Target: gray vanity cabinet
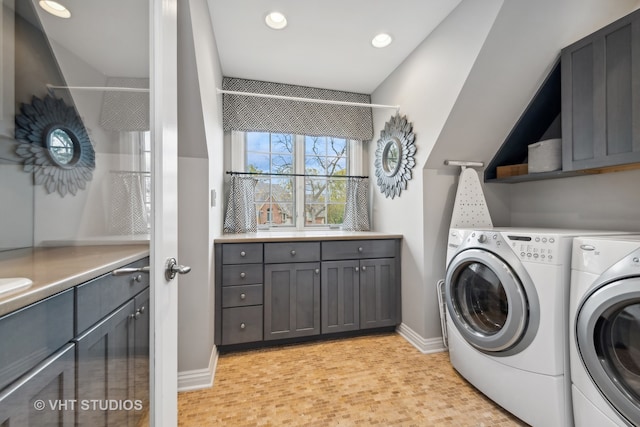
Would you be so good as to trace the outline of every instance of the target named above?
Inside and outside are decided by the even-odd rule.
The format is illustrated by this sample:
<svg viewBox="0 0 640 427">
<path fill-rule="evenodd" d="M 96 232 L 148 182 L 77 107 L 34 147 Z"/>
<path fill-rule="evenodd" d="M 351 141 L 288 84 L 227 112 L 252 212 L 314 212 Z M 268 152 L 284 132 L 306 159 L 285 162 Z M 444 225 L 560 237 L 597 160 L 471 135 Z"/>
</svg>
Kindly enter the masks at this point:
<svg viewBox="0 0 640 427">
<path fill-rule="evenodd" d="M 74 426 L 74 406 L 76 398 L 75 389 L 75 349 L 73 344 L 67 344 L 44 361 L 37 365 L 27 374 L 0 393 L 0 426 L 55 426 L 70 427 Z"/>
<path fill-rule="evenodd" d="M 561 59 L 562 87 L 562 141 L 563 171 L 571 171 L 640 162 L 640 11 L 636 11 L 571 45 L 562 50 Z"/>
<path fill-rule="evenodd" d="M 149 362 L 149 274 L 133 274 L 129 276 L 103 276 L 76 289 L 78 301 L 100 299 L 100 308 L 91 315 L 88 310 L 78 310 L 79 318 L 93 325 L 74 339 L 76 343 L 76 370 L 77 392 L 79 398 L 91 405 L 89 409 L 77 411 L 77 421 L 79 425 L 102 426 L 134 426 L 144 414 L 144 408 L 148 408 Z M 125 286 L 128 292 L 112 293 L 106 288 L 115 278 L 114 286 Z M 105 407 L 106 402 L 118 402 L 129 406 Z M 130 295 L 142 285 L 143 291 Z M 103 311 L 110 312 L 106 316 L 100 317 Z M 123 298 L 126 302 L 120 305 Z"/>
<path fill-rule="evenodd" d="M 323 334 L 337 332 L 353 331 L 360 329 L 360 260 L 348 260 L 346 261 L 330 261 L 322 263 L 321 278 L 321 317 L 322 321 L 321 330 Z"/>
<path fill-rule="evenodd" d="M 320 334 L 320 262 L 306 263 L 270 264 L 265 265 L 264 310 L 264 340 L 270 340 L 315 335 Z"/>
</svg>

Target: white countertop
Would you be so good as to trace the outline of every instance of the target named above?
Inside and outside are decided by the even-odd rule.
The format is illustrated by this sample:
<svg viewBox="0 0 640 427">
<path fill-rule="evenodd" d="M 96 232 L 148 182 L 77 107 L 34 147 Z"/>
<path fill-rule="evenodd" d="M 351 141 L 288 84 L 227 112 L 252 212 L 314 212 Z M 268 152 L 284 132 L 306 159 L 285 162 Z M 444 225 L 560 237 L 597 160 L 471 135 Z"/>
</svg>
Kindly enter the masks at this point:
<svg viewBox="0 0 640 427">
<path fill-rule="evenodd" d="M 33 282 L 31 286 L 13 292 L 5 293 L 0 296 L 0 316 L 16 310 L 97 277 L 149 255 L 149 244 L 112 244 L 110 245 L 50 247 L 28 248 L 0 252 L 0 277 L 13 278 L 27 278 Z"/>
<path fill-rule="evenodd" d="M 248 242 L 252 241 L 256 242 L 279 241 L 306 241 L 329 240 L 342 240 L 385 239 L 400 239 L 404 237 L 400 234 L 395 234 L 369 231 L 355 232 L 351 231 L 329 230 L 320 230 L 316 231 L 259 231 L 255 233 L 227 234 L 221 235 L 214 238 L 214 243 L 233 243 Z"/>
</svg>

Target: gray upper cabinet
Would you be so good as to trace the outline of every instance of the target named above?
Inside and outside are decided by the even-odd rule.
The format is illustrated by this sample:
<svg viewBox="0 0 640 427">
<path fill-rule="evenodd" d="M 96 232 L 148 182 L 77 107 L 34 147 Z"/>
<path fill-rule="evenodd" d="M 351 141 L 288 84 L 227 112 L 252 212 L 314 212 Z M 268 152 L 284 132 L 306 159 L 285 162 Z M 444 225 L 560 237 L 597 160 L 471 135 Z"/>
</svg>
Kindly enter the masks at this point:
<svg viewBox="0 0 640 427">
<path fill-rule="evenodd" d="M 320 262 L 307 263 L 271 264 L 265 265 L 264 302 L 264 339 L 268 340 L 315 335 L 320 334 Z"/>
<path fill-rule="evenodd" d="M 640 162 L 640 11 L 636 11 L 562 50 L 561 61 L 562 83 L 562 104 L 563 172 Z"/>
</svg>

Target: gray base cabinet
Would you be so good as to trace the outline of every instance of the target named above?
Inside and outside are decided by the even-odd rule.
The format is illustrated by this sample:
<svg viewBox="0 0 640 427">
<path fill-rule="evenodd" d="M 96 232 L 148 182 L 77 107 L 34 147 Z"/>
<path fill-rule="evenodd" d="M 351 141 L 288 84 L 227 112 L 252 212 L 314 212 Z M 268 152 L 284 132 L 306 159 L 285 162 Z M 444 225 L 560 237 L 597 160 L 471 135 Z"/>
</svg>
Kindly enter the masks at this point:
<svg viewBox="0 0 640 427">
<path fill-rule="evenodd" d="M 272 242 L 267 239 L 260 243 L 215 243 L 216 269 L 216 323 L 215 341 L 217 345 L 227 345 L 263 342 L 394 326 L 400 323 L 400 238 L 382 239 Z"/>
<path fill-rule="evenodd" d="M 360 263 L 356 259 L 346 261 L 331 261 L 322 263 L 321 280 L 322 333 L 330 333 L 360 330 Z"/>
<path fill-rule="evenodd" d="M 138 420 L 143 414 L 141 410 L 133 410 L 131 406 L 139 399 L 141 404 L 148 402 L 148 364 L 149 312 L 146 308 L 149 300 L 148 290 L 122 306 L 77 338 L 77 374 L 78 396 L 90 402 L 91 406 L 89 410 L 82 410 L 77 413 L 77 420 L 80 425 L 95 426 L 135 426 Z M 104 402 L 127 402 L 128 407 L 105 407 Z M 92 405 L 94 401 L 102 404 Z"/>
<path fill-rule="evenodd" d="M 389 258 L 385 259 L 378 259 L 362 260 L 360 266 L 360 329 L 392 326 L 397 324 L 399 304 L 398 297 L 396 275 L 396 264 L 394 259 Z"/>
<path fill-rule="evenodd" d="M 74 407 L 76 399 L 75 386 L 75 348 L 73 344 L 67 344 L 1 393 L 0 394 L 0 426 L 74 426 Z"/>
<path fill-rule="evenodd" d="M 320 334 L 320 263 L 308 263 L 274 264 L 265 265 L 265 275 L 264 340 L 270 340 L 315 335 Z"/>
</svg>

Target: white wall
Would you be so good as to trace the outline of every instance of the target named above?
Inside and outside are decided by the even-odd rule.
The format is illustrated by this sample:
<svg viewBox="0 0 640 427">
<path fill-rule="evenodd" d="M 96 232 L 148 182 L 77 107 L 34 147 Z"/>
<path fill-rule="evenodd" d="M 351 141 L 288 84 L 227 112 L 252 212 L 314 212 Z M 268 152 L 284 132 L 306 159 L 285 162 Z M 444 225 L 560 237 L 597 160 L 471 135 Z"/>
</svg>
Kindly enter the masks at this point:
<svg viewBox="0 0 640 427">
<path fill-rule="evenodd" d="M 559 179 L 550 181 L 539 181 L 510 185 L 510 197 L 511 225 L 516 226 L 531 226 L 611 230 L 640 231 L 640 192 L 637 187 L 640 180 L 640 170 Z"/>
<path fill-rule="evenodd" d="M 187 2 L 179 2 L 179 47 L 178 51 L 179 79 L 179 259 L 192 267 L 192 272 L 180 279 L 178 325 L 179 330 L 178 351 L 179 388 L 195 388 L 209 386 L 212 378 L 209 364 L 215 354 L 214 337 L 214 286 L 213 237 L 221 232 L 222 222 L 222 175 L 223 143 L 221 97 L 216 94 L 216 87 L 221 87 L 222 75 L 208 7 L 206 0 L 191 0 Z M 215 200 L 210 200 L 211 190 L 218 194 Z"/>
<path fill-rule="evenodd" d="M 432 298 L 435 284 L 429 272 L 434 261 L 428 258 L 433 255 L 425 245 L 425 218 L 441 219 L 440 210 L 433 216 L 432 209 L 440 204 L 431 201 L 430 197 L 450 199 L 450 184 L 437 188 L 437 195 L 425 186 L 426 179 L 422 168 L 441 131 L 451 109 L 502 4 L 502 0 L 480 2 L 464 0 L 447 18 L 372 94 L 372 102 L 384 104 L 401 105 L 400 113 L 413 123 L 417 147 L 416 158 L 417 166 L 413 171 L 413 178 L 398 199 L 386 199 L 375 186 L 372 202 L 374 230 L 404 234 L 402 258 L 402 291 L 403 323 L 423 338 L 440 336 L 439 327 L 435 331 L 433 324 L 438 315 L 437 301 Z M 374 135 L 378 135 L 391 113 L 377 110 L 374 115 Z M 375 161 L 375 141 L 371 141 L 368 151 L 370 165 Z M 453 179 L 446 175 L 441 177 L 446 182 L 453 183 Z"/>
</svg>

